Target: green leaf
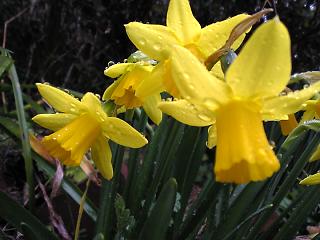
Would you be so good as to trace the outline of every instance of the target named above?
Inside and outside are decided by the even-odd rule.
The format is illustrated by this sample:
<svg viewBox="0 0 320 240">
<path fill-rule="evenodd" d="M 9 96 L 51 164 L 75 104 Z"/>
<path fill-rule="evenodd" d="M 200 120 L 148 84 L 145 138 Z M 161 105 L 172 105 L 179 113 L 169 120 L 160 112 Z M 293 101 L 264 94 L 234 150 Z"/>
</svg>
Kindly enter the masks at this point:
<svg viewBox="0 0 320 240">
<path fill-rule="evenodd" d="M 63 178 L 61 185 L 62 189 L 76 202 L 79 204 L 81 200 L 83 193 L 80 189 L 69 180 L 67 178 Z M 12 119 L 0 116 L 0 125 L 9 135 L 15 139 L 19 138 L 20 131 L 18 126 L 16 122 Z M 37 154 L 34 152 L 32 152 L 32 157 L 36 162 L 39 168 L 46 173 L 49 177 L 53 177 L 55 174 L 55 168 L 45 160 Z M 85 203 L 84 206 L 84 210 L 88 215 L 90 217 L 95 221 L 97 217 L 97 213 L 96 208 L 92 202 L 87 198 Z"/>
<path fill-rule="evenodd" d="M 163 187 L 157 200 L 151 212 L 144 225 L 140 234 L 139 239 L 143 239 L 161 240 L 166 239 L 165 237 L 170 221 L 173 212 L 173 208 L 175 203 L 177 187 L 177 183 L 174 178 L 170 178 L 167 182 Z"/>
<path fill-rule="evenodd" d="M 299 206 L 296 207 L 290 216 L 290 217 L 277 234 L 273 239 L 274 240 L 294 239 L 294 237 L 297 231 L 303 224 L 305 220 L 313 209 L 317 206 L 319 202 L 319 198 L 320 190 L 319 186 L 311 186 L 305 188 L 309 188 L 307 193 L 304 196 L 299 203 Z"/>
<path fill-rule="evenodd" d="M 127 204 L 132 211 L 135 216 L 138 210 L 141 206 L 142 201 L 147 188 L 150 186 L 152 175 L 154 169 L 155 163 L 157 163 L 160 156 L 161 151 L 165 143 L 169 129 L 169 120 L 165 115 L 159 126 L 156 130 L 154 136 L 150 142 L 147 146 L 146 152 L 140 171 L 139 171 L 136 183 L 130 190 L 130 195 L 129 200 Z"/>
<path fill-rule="evenodd" d="M 2 206 L 0 209 L 0 217 L 7 221 L 19 230 L 23 232 L 23 230 L 28 231 L 29 237 L 32 230 L 33 235 L 37 236 L 36 240 L 37 239 L 58 240 L 58 237 L 52 232 L 47 229 L 45 225 L 43 225 L 39 219 L 38 219 L 27 210 L 10 198 L 4 193 L 0 191 L 0 206 Z M 28 226 L 28 230 L 26 230 L 26 225 Z M 20 223 L 25 223 L 24 226 Z"/>
<path fill-rule="evenodd" d="M 29 240 L 43 240 L 37 235 L 36 230 L 37 229 L 32 229 L 29 225 L 23 222 L 22 221 L 21 226 L 22 232 L 24 236 L 24 239 Z"/>
<path fill-rule="evenodd" d="M 0 78 L 2 78 L 2 76 L 10 67 L 13 62 L 13 60 L 9 57 L 4 54 L 3 53 L 2 51 L 1 51 L 2 53 L 0 56 Z M 1 50 L 3 50 L 4 49 L 0 49 Z"/>
</svg>

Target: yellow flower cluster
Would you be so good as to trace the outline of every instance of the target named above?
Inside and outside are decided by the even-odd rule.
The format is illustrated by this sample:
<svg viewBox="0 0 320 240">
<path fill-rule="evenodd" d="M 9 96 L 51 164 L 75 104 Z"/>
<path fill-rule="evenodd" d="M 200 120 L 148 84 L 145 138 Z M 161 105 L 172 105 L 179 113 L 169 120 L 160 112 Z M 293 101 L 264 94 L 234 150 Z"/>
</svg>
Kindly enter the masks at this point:
<svg viewBox="0 0 320 240">
<path fill-rule="evenodd" d="M 300 91 L 291 92 L 284 96 L 280 94 L 287 86 L 291 73 L 291 53 L 289 32 L 277 16 L 273 19 L 261 25 L 251 36 L 224 75 L 218 64 L 210 72 L 203 63 L 225 43 L 234 27 L 249 16 L 244 13 L 220 22 L 202 28 L 193 15 L 188 0 L 170 0 L 165 27 L 161 25 L 132 22 L 125 26 L 129 38 L 138 49 L 157 62 L 153 65 L 146 61 L 119 63 L 107 68 L 104 74 L 117 80 L 104 92 L 103 100 L 112 102 L 127 109 L 142 107 L 154 123 L 159 124 L 162 118 L 162 112 L 172 116 L 180 122 L 193 126 L 209 126 L 207 147 L 211 148 L 216 146 L 216 158 L 214 170 L 216 180 L 222 182 L 244 183 L 262 180 L 270 176 L 279 169 L 279 162 L 270 145 L 264 131 L 263 121 L 278 120 L 287 120 L 289 116 L 302 109 L 303 104 L 320 90 L 320 83 L 316 83 Z M 51 154 L 67 165 L 78 165 L 90 147 L 93 159 L 101 174 L 109 180 L 112 176 L 111 155 L 108 139 L 128 147 L 141 147 L 147 143 L 146 139 L 122 120 L 108 116 L 102 109 L 100 100 L 91 93 L 87 93 L 80 101 L 62 91 L 47 85 L 38 84 L 38 88 L 42 96 L 61 114 L 42 114 L 35 117 L 34 121 L 56 132 L 43 139 L 43 143 Z M 243 33 L 231 46 L 235 51 L 246 37 Z M 174 101 L 161 101 L 161 92 L 166 92 L 174 97 Z"/>
</svg>

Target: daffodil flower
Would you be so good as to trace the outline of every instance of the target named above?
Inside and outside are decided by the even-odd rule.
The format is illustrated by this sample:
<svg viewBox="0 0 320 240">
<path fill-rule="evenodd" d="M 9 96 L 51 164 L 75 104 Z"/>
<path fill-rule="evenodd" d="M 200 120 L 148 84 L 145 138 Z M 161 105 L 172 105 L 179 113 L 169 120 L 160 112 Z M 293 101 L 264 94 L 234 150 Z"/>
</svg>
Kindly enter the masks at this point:
<svg viewBox="0 0 320 240">
<path fill-rule="evenodd" d="M 149 64 L 144 64 L 144 62 L 139 62 L 135 63 L 121 63 L 113 65 L 105 70 L 104 74 L 112 78 L 118 78 L 115 82 L 108 87 L 104 93 L 103 100 L 114 100 L 115 104 L 119 106 L 125 106 L 126 109 L 130 109 L 142 106 L 147 114 L 154 123 L 159 124 L 162 119 L 162 113 L 157 106 L 161 101 L 161 97 L 159 93 L 156 93 L 149 96 L 148 95 L 144 98 L 140 98 L 136 93 L 136 88 L 149 76 L 151 72 L 154 67 Z"/>
<path fill-rule="evenodd" d="M 37 86 L 40 93 L 45 100 L 60 113 L 52 114 L 40 114 L 34 117 L 33 121 L 44 127 L 54 131 L 52 134 L 43 138 L 42 142 L 45 147 L 52 156 L 57 158 L 64 164 L 70 166 L 78 166 L 86 152 L 91 148 L 91 156 L 97 168 L 106 179 L 111 179 L 113 175 L 113 170 L 111 160 L 112 155 L 108 140 L 110 139 L 118 144 L 134 148 L 140 148 L 148 142 L 141 134 L 124 121 L 115 117 L 108 117 L 102 108 L 100 100 L 92 93 L 86 93 L 80 101 L 72 96 L 63 91 L 49 85 L 37 83 Z"/>
<path fill-rule="evenodd" d="M 234 27 L 249 15 L 241 14 L 223 21 L 212 24 L 202 28 L 193 15 L 188 0 L 170 0 L 167 15 L 166 24 L 167 26 L 151 24 L 144 24 L 137 22 L 132 22 L 126 25 L 126 31 L 130 39 L 137 48 L 152 58 L 160 62 L 154 69 L 149 77 L 137 88 L 137 92 L 140 97 L 144 97 L 147 95 L 152 95 L 152 93 L 166 91 L 178 98 L 179 93 L 171 76 L 171 64 L 168 60 L 168 53 L 173 45 L 179 45 L 191 51 L 202 63 L 212 54 L 222 46 L 223 46 L 228 38 L 230 33 Z M 237 50 L 245 36 L 243 35 L 236 40 L 232 47 Z"/>
<path fill-rule="evenodd" d="M 279 169 L 279 162 L 267 140 L 263 126 L 263 120 L 276 120 L 287 119 L 287 115 L 300 109 L 302 104 L 320 89 L 320 83 L 316 83 L 308 88 L 290 93 L 284 96 L 279 95 L 289 81 L 291 69 L 290 44 L 290 39 L 287 29 L 277 17 L 259 27 L 245 45 L 239 55 L 226 72 L 225 81 L 219 80 L 211 74 L 207 70 L 190 51 L 177 45 L 174 49 L 171 56 L 172 66 L 172 75 L 179 91 L 184 99 L 172 102 L 164 102 L 159 104 L 160 109 L 183 123 L 195 126 L 211 126 L 209 129 L 208 146 L 212 147 L 216 142 L 216 158 L 214 170 L 217 181 L 224 182 L 246 183 L 250 181 L 262 180 L 270 176 Z"/>
</svg>

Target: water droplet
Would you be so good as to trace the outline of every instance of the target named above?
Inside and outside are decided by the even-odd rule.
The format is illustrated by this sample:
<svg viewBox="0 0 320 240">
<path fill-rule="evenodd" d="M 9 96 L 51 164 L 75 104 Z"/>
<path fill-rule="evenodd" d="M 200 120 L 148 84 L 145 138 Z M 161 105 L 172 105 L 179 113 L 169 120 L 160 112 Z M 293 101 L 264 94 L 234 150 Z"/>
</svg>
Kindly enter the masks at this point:
<svg viewBox="0 0 320 240">
<path fill-rule="evenodd" d="M 204 104 L 208 109 L 212 109 L 216 108 L 216 102 L 212 99 L 208 99 L 210 98 L 204 100 Z"/>
<path fill-rule="evenodd" d="M 153 46 L 153 49 L 156 51 L 160 51 L 161 49 L 161 45 L 157 43 Z"/>
<path fill-rule="evenodd" d="M 211 121 L 211 117 L 210 119 L 208 116 L 201 113 L 198 114 L 199 119 L 200 119 L 207 122 Z"/>
<path fill-rule="evenodd" d="M 309 10 L 311 11 L 315 11 L 317 7 L 316 4 L 317 3 L 314 3 L 309 5 Z"/>
<path fill-rule="evenodd" d="M 109 61 L 107 65 L 109 67 L 110 67 L 115 64 L 113 61 Z"/>
<path fill-rule="evenodd" d="M 139 42 L 143 47 L 146 43 L 146 40 L 143 38 L 142 39 L 141 38 Z"/>
<path fill-rule="evenodd" d="M 98 94 L 93 94 L 99 99 L 102 97 Z"/>
</svg>

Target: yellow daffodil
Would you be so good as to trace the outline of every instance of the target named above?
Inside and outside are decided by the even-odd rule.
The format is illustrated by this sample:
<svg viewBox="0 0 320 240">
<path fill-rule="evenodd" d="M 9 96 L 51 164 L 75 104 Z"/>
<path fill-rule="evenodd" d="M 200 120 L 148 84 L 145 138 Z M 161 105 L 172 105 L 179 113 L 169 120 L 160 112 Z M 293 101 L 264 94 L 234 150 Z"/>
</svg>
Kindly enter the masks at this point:
<svg viewBox="0 0 320 240">
<path fill-rule="evenodd" d="M 46 84 L 36 84 L 40 93 L 47 102 L 59 112 L 54 114 L 40 114 L 34 117 L 33 121 L 44 127 L 54 131 L 52 134 L 43 138 L 42 142 L 45 147 L 52 156 L 58 158 L 63 164 L 71 166 L 78 166 L 86 152 L 91 148 L 91 156 L 97 168 L 106 179 L 112 179 L 113 173 L 111 158 L 112 156 L 108 141 L 110 139 L 118 144 L 134 148 L 140 148 L 148 142 L 141 134 L 124 121 L 115 117 L 108 117 L 106 113 L 102 109 L 100 100 L 92 93 L 86 93 L 80 101 L 72 96 L 61 90 Z"/>
<path fill-rule="evenodd" d="M 167 14 L 166 25 L 144 24 L 137 22 L 131 22 L 125 26 L 128 36 L 138 49 L 145 53 L 150 57 L 160 62 L 154 69 L 149 77 L 137 88 L 137 93 L 141 98 L 156 92 L 166 91 L 178 98 L 179 93 L 171 76 L 171 64 L 168 58 L 168 54 L 166 50 L 170 50 L 172 45 L 179 45 L 187 49 L 195 55 L 202 63 L 212 54 L 222 46 L 223 46 L 228 38 L 230 33 L 234 27 L 249 15 L 241 14 L 223 21 L 212 24 L 202 28 L 193 15 L 188 0 L 170 0 Z M 243 35 L 236 40 L 232 47 L 237 50 L 245 36 Z"/>
<path fill-rule="evenodd" d="M 287 115 L 295 112 L 300 109 L 302 104 L 320 89 L 320 83 L 316 83 L 308 88 L 290 93 L 284 96 L 279 95 L 289 81 L 291 69 L 290 44 L 290 39 L 287 29 L 277 17 L 259 27 L 245 45 L 239 55 L 226 72 L 225 82 L 218 79 L 211 74 L 207 70 L 191 52 L 179 46 L 175 47 L 171 57 L 172 65 L 172 75 L 179 91 L 184 99 L 172 102 L 164 102 L 159 105 L 160 109 L 183 123 L 195 126 L 206 126 L 213 125 L 209 129 L 208 146 L 212 147 L 216 141 L 216 159 L 214 170 L 217 181 L 224 182 L 246 183 L 250 181 L 262 180 L 270 176 L 279 169 L 279 162 L 267 140 L 263 126 L 263 120 L 277 120 L 286 119 Z"/>
<path fill-rule="evenodd" d="M 157 106 L 161 101 L 161 97 L 159 93 L 153 94 L 144 98 L 140 98 L 136 93 L 136 89 L 138 85 L 142 82 L 149 76 L 151 72 L 154 67 L 152 65 L 142 62 L 135 63 L 121 63 L 113 65 L 105 70 L 104 74 L 112 78 L 118 78 L 113 84 L 108 87 L 104 93 L 103 98 L 105 100 L 113 99 L 116 105 L 121 106 L 125 106 L 126 109 L 130 109 L 142 106 L 147 114 L 154 123 L 159 124 L 162 118 L 162 113 Z"/>
</svg>

